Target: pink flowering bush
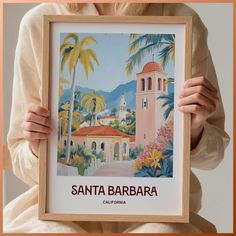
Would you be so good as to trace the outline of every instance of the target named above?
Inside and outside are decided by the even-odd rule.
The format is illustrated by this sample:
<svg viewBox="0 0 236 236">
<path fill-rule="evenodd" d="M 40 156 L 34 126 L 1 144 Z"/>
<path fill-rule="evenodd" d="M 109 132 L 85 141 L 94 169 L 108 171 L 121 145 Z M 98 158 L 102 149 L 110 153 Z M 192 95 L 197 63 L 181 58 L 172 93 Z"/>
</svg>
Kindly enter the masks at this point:
<svg viewBox="0 0 236 236">
<path fill-rule="evenodd" d="M 164 168 L 166 171 L 166 164 L 171 165 L 173 164 L 171 163 L 169 159 L 167 162 L 167 158 L 165 154 L 167 147 L 169 151 L 171 145 L 169 144 L 172 144 L 172 151 L 173 149 L 173 119 L 171 119 L 161 127 L 158 131 L 156 137 L 156 139 L 148 144 L 148 145 L 144 147 L 144 151 L 140 153 L 135 161 L 134 167 L 136 168 L 135 176 L 146 177 L 144 176 L 155 177 L 159 177 L 163 175 Z M 169 158 L 170 156 L 172 161 L 173 160 L 173 155 L 171 155 L 167 157 Z M 169 173 L 167 177 L 171 177 Z M 172 169 L 172 166 L 170 168 L 170 166 L 167 168 Z"/>
</svg>

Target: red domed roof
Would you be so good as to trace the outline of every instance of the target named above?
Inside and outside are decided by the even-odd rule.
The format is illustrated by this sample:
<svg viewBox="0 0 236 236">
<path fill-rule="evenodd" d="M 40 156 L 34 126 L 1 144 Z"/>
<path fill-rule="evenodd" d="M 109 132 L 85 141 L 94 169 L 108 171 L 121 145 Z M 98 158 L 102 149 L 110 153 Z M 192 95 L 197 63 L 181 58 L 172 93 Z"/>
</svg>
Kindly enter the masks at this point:
<svg viewBox="0 0 236 236">
<path fill-rule="evenodd" d="M 156 71 L 160 73 L 165 74 L 165 72 L 163 70 L 162 66 L 156 62 L 152 61 L 150 62 L 149 62 L 145 64 L 141 73 L 145 73 L 153 71 Z"/>
</svg>

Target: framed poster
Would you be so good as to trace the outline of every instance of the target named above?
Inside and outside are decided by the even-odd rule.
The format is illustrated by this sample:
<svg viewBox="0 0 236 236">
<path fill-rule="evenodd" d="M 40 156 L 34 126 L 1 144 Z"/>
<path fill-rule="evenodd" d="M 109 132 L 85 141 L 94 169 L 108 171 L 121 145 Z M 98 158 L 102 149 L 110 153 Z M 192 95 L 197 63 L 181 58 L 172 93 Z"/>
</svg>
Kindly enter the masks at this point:
<svg viewBox="0 0 236 236">
<path fill-rule="evenodd" d="M 54 130 L 48 141 L 42 141 L 40 147 L 39 218 L 44 220 L 113 221 L 158 222 L 189 222 L 189 166 L 190 144 L 190 115 L 184 115 L 177 110 L 176 101 L 186 79 L 191 77 L 191 17 L 140 17 L 44 16 L 43 73 L 43 105 L 50 110 Z"/>
</svg>

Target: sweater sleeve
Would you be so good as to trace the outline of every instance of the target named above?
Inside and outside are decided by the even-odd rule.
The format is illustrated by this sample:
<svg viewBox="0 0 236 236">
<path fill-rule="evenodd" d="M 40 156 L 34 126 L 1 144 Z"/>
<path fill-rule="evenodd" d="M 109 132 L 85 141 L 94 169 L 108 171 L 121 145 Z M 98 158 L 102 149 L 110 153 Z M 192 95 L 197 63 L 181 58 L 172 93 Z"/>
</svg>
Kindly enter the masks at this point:
<svg viewBox="0 0 236 236">
<path fill-rule="evenodd" d="M 28 185 L 32 186 L 38 183 L 39 169 L 39 160 L 31 151 L 29 147 L 29 143 L 24 139 L 22 125 L 29 103 L 40 104 L 41 99 L 40 98 L 40 76 L 36 69 L 40 66 L 38 62 L 35 47 L 33 40 L 35 38 L 33 34 L 29 29 L 27 15 L 23 19 L 20 25 L 19 35 L 15 53 L 13 86 L 12 95 L 12 101 L 10 123 L 9 131 L 7 136 L 8 146 L 11 155 L 13 171 L 16 176 Z"/>
<path fill-rule="evenodd" d="M 193 19 L 193 37 L 192 60 L 192 77 L 204 76 L 217 90 L 218 92 L 219 101 L 217 109 L 205 123 L 203 133 L 201 138 L 196 148 L 191 151 L 191 167 L 202 169 L 212 169 L 216 167 L 222 160 L 224 156 L 224 151 L 228 144 L 230 139 L 224 129 L 225 116 L 220 90 L 217 79 L 217 77 L 212 59 L 211 54 L 208 48 L 207 39 L 208 33 L 206 28 L 198 15 L 195 15 Z"/>
</svg>

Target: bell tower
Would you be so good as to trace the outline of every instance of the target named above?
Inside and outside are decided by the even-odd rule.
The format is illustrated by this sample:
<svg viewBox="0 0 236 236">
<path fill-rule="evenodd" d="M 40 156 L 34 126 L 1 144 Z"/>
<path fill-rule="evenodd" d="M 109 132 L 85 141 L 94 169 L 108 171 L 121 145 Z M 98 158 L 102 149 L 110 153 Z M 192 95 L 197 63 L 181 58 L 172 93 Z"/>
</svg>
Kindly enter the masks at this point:
<svg viewBox="0 0 236 236">
<path fill-rule="evenodd" d="M 162 107 L 161 109 L 162 102 L 159 100 L 157 100 L 157 97 L 163 94 L 167 94 L 167 75 L 163 70 L 161 65 L 153 61 L 151 61 L 144 65 L 142 72 L 136 74 L 137 85 L 136 88 L 136 132 L 135 145 L 140 145 L 144 146 L 155 139 L 158 130 L 164 122 L 163 114 L 164 112 Z"/>
<path fill-rule="evenodd" d="M 125 97 L 123 93 L 120 99 L 119 110 L 119 120 L 120 122 L 125 121 L 126 121 L 127 107 Z"/>
</svg>

